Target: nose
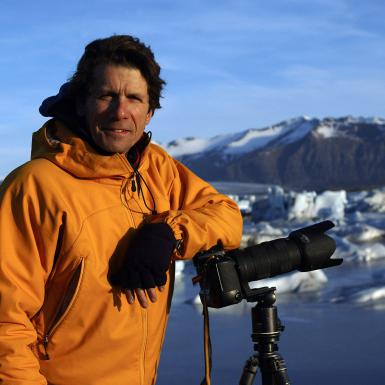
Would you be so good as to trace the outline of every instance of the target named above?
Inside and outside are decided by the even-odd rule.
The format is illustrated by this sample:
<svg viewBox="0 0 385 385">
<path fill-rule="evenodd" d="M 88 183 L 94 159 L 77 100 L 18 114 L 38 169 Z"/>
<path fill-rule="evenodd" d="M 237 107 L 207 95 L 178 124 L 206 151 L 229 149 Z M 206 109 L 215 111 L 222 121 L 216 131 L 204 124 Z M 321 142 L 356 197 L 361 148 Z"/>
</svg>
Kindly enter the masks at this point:
<svg viewBox="0 0 385 385">
<path fill-rule="evenodd" d="M 127 101 L 123 100 L 125 99 L 121 97 L 116 97 L 114 101 L 111 106 L 111 112 L 116 121 L 117 120 L 126 119 L 128 115 L 128 108 Z"/>
</svg>

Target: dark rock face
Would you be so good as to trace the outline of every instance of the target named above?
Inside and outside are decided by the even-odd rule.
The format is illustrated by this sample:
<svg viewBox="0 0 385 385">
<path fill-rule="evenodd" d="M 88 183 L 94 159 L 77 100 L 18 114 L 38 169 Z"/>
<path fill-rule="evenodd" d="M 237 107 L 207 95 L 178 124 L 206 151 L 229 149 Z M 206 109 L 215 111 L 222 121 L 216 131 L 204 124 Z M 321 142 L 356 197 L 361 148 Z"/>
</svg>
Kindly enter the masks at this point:
<svg viewBox="0 0 385 385">
<path fill-rule="evenodd" d="M 303 137 L 285 144 L 276 139 L 265 146 L 253 151 L 236 155 L 224 155 L 222 149 L 213 149 L 209 152 L 178 157 L 182 162 L 203 178 L 212 181 L 229 181 L 277 184 L 293 189 L 310 189 L 314 190 L 337 189 L 355 190 L 373 188 L 385 185 L 385 133 L 384 124 L 344 118 L 336 119 L 317 120 L 312 129 Z M 331 136 L 321 135 L 317 129 L 322 126 L 332 127 L 335 133 Z"/>
</svg>

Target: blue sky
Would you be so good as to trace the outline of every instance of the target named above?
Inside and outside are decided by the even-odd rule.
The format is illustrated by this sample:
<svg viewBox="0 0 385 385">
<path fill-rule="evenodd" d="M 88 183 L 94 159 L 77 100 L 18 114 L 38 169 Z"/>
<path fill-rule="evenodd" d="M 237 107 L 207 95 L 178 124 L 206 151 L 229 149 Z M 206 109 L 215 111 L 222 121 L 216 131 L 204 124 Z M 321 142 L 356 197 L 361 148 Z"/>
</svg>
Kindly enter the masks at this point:
<svg viewBox="0 0 385 385">
<path fill-rule="evenodd" d="M 167 82 L 161 110 L 157 112 L 150 125 L 155 140 L 163 143 L 176 138 L 190 136 L 208 137 L 218 134 L 266 126 L 301 114 L 316 117 L 353 115 L 385 117 L 385 2 L 381 0 L 231 0 L 212 1 L 208 0 L 171 1 L 163 0 L 118 0 L 56 1 L 2 0 L 0 4 L 0 178 L 29 158 L 31 135 L 46 120 L 38 114 L 38 107 L 45 97 L 56 93 L 57 89 L 72 73 L 85 45 L 93 39 L 110 35 L 114 33 L 135 35 L 151 46 L 162 68 L 162 76 Z"/>
</svg>

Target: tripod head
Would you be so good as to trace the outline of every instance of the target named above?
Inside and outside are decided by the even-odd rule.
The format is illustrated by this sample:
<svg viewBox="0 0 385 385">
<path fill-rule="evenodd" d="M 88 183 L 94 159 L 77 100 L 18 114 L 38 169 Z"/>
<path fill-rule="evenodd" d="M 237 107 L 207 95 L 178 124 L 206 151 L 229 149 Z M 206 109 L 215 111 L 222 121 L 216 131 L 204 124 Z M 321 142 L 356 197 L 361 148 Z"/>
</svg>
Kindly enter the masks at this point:
<svg viewBox="0 0 385 385">
<path fill-rule="evenodd" d="M 254 349 L 258 354 L 253 355 L 246 361 L 239 384 L 240 385 L 252 385 L 259 366 L 261 372 L 263 385 L 290 385 L 285 362 L 278 352 L 278 342 L 280 337 L 280 333 L 285 329 L 278 317 L 277 309 L 274 305 L 276 299 L 274 287 L 270 288 L 266 287 L 260 289 L 256 300 L 257 304 L 252 308 L 252 341 L 255 342 Z"/>
</svg>

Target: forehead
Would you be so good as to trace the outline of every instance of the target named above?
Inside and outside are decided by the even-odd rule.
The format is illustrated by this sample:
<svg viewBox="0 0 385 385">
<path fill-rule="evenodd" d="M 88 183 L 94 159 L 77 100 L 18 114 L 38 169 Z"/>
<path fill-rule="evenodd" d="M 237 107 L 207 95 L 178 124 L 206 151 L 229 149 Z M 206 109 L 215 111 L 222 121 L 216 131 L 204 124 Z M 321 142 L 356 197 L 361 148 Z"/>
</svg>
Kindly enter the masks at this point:
<svg viewBox="0 0 385 385">
<path fill-rule="evenodd" d="M 112 64 L 101 64 L 96 66 L 93 72 L 93 77 L 92 81 L 90 85 L 90 89 L 101 88 L 132 88 L 140 89 L 147 92 L 148 85 L 146 80 L 143 76 L 140 70 L 136 68 L 131 66 L 127 66 Z"/>
</svg>

